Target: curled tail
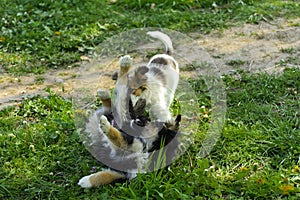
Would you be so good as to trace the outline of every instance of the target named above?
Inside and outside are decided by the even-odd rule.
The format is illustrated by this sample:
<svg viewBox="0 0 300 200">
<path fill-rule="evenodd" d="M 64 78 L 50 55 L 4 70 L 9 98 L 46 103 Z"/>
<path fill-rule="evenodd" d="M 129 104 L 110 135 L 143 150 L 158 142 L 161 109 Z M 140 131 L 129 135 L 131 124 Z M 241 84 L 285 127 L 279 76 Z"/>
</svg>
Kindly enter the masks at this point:
<svg viewBox="0 0 300 200">
<path fill-rule="evenodd" d="M 173 54 L 173 49 L 172 42 L 169 36 L 159 31 L 151 31 L 147 32 L 148 35 L 154 38 L 158 39 L 163 42 L 166 47 L 166 54 L 171 55 Z"/>
</svg>

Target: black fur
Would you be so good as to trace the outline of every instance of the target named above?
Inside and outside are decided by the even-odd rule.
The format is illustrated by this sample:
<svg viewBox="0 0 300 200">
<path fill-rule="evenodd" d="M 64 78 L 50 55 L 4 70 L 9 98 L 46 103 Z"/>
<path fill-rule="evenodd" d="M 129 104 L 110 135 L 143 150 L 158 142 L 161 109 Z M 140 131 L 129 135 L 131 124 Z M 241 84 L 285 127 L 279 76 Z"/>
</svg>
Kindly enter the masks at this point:
<svg viewBox="0 0 300 200">
<path fill-rule="evenodd" d="M 152 143 L 152 147 L 147 150 L 149 153 L 153 152 L 148 168 L 149 170 L 153 170 L 157 169 L 158 165 L 162 167 L 166 167 L 162 164 L 157 162 L 159 159 L 159 152 L 164 146 L 163 153 L 166 157 L 166 164 L 170 164 L 176 155 L 176 150 L 178 149 L 179 141 L 178 143 L 179 129 L 179 124 L 181 120 L 181 115 L 178 115 L 175 120 L 175 122 L 153 122 L 153 123 L 162 124 L 162 128 L 158 133 L 157 139 Z M 134 107 L 130 99 L 129 106 L 129 111 L 131 119 L 134 120 L 134 124 L 138 127 L 145 127 L 148 123 L 152 123 L 145 111 L 146 103 L 146 99 L 139 99 Z M 127 143 L 129 145 L 133 144 L 135 138 L 140 140 L 144 145 L 144 150 L 146 151 L 146 144 L 143 138 L 139 138 L 138 134 L 136 136 L 129 134 L 125 131 L 119 129 L 120 132 L 123 138 Z M 111 124 L 113 124 L 113 114 L 108 114 L 110 115 L 105 115 L 108 119 Z M 128 173 L 117 170 L 110 168 L 110 169 L 118 172 L 119 173 L 124 174 L 127 178 Z M 127 180 L 122 178 L 122 179 L 115 181 L 118 182 L 123 182 Z M 128 163 L 128 168 L 132 163 Z M 127 123 L 127 126 L 132 126 Z"/>
</svg>

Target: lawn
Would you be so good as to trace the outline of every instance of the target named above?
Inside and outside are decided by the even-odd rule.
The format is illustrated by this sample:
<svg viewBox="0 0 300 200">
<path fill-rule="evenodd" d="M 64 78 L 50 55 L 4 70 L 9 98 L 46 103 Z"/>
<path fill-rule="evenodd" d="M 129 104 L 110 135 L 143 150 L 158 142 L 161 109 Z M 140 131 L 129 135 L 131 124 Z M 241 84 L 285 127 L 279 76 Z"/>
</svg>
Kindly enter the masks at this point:
<svg viewBox="0 0 300 200">
<path fill-rule="evenodd" d="M 0 56 L 1 70 L 17 74 L 32 72 L 33 73 L 42 73 L 46 70 L 71 66 L 76 66 L 76 61 L 80 61 L 80 56 L 87 54 L 106 38 L 126 30 L 143 27 L 159 27 L 173 29 L 178 31 L 189 32 L 194 31 L 207 32 L 218 29 L 223 29 L 232 25 L 245 22 L 253 23 L 257 23 L 262 20 L 271 20 L 275 17 L 299 17 L 299 4 L 295 1 L 285 1 L 223 0 L 214 5 L 212 0 L 196 1 L 184 0 L 159 2 L 161 1 L 150 1 L 146 0 L 134 1 L 125 0 L 121 1 L 87 0 L 82 1 L 78 0 L 55 1 L 53 0 L 37 1 L 27 0 L 18 1 L 14 0 L 2 0 L 0 7 L 0 14 L 1 18 L 0 23 L 1 30 L 0 35 Z"/>
<path fill-rule="evenodd" d="M 280 75 L 253 74 L 240 70 L 222 76 L 227 95 L 227 107 L 226 122 L 219 140 L 209 155 L 203 158 L 198 155 L 201 144 L 201 137 L 197 137 L 205 132 L 211 121 L 203 119 L 195 135 L 195 140 L 184 155 L 167 168 L 154 172 L 140 175 L 132 181 L 93 189 L 82 189 L 76 184 L 80 178 L 102 167 L 100 163 L 90 155 L 81 142 L 78 131 L 75 126 L 71 100 L 54 93 L 49 88 L 47 97 L 37 96 L 27 99 L 15 106 L 6 108 L 0 111 L 0 199 L 300 199 L 300 78 L 300 69 L 287 69 Z M 159 27 L 172 29 L 186 33 L 198 31 L 204 33 L 244 23 L 258 23 L 262 20 L 272 21 L 276 17 L 288 18 L 300 16 L 298 1 L 222 1 L 215 5 L 212 0 L 198 1 L 139 1 L 103 1 L 91 0 L 81 1 L 77 0 L 55 1 L 14 1 L 2 0 L 0 7 L 0 71 L 15 75 L 32 73 L 41 74 L 51 69 L 74 67 L 82 55 L 87 55 L 105 39 L 120 32 L 140 27 Z M 203 80 L 189 80 L 197 94 L 199 105 L 199 116 L 206 112 L 201 104 L 206 103 L 209 109 L 209 98 L 203 95 Z M 292 62 L 300 63 L 299 58 Z"/>
</svg>

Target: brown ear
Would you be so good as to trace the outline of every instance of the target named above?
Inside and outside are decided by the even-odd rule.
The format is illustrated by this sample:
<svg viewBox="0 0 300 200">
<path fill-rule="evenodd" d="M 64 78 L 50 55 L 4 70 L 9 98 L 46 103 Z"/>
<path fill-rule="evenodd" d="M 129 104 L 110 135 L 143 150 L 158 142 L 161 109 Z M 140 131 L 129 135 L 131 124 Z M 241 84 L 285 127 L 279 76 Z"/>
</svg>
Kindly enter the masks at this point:
<svg viewBox="0 0 300 200">
<path fill-rule="evenodd" d="M 147 80 L 147 77 L 145 75 L 149 70 L 149 68 L 145 66 L 140 66 L 142 67 L 138 67 L 135 72 L 136 82 L 136 86 L 139 87 L 144 85 L 146 80 Z"/>
<path fill-rule="evenodd" d="M 149 70 L 149 68 L 145 66 L 140 66 L 142 67 L 138 67 L 136 70 L 136 73 L 137 77 L 141 77 L 145 75 Z"/>
<path fill-rule="evenodd" d="M 153 63 L 163 65 L 168 65 L 168 60 L 162 57 L 158 57 L 154 59 L 150 62 Z"/>
</svg>

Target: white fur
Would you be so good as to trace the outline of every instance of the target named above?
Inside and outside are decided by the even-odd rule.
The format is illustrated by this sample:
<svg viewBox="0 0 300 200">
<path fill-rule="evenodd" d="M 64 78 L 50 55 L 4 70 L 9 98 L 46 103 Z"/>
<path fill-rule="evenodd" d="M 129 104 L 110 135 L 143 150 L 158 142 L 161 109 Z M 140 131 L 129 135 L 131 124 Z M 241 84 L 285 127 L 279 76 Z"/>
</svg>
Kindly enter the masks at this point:
<svg viewBox="0 0 300 200">
<path fill-rule="evenodd" d="M 117 82 L 115 89 L 115 98 L 113 102 L 113 113 L 114 119 L 117 125 L 118 125 L 122 130 L 123 122 L 130 120 L 131 119 L 127 119 L 127 115 L 128 111 L 126 105 L 128 104 L 127 93 L 128 89 L 126 84 L 123 84 L 119 82 Z M 125 77 L 124 78 L 125 80 Z M 127 77 L 126 78 L 127 80 Z"/>
<path fill-rule="evenodd" d="M 157 68 L 161 70 L 166 78 L 166 86 L 156 77 L 156 75 L 150 71 L 146 73 L 147 79 L 147 90 L 144 91 L 140 97 L 135 97 L 131 95 L 132 102 L 135 103 L 137 99 L 142 98 L 146 99 L 147 106 L 149 107 L 150 113 L 155 120 L 165 122 L 171 119 L 171 114 L 169 108 L 172 102 L 174 97 L 175 91 L 177 87 L 179 79 L 179 68 L 178 64 L 175 59 L 171 56 L 166 54 L 159 54 L 152 57 L 147 65 L 148 68 Z M 127 96 L 128 90 L 127 86 L 128 76 L 124 75 L 118 78 L 115 89 L 114 110 L 114 118 L 119 127 L 122 128 L 123 121 L 129 121 L 128 108 L 128 100 Z M 151 32 L 147 32 L 147 34 L 154 38 L 158 39 L 164 43 L 168 52 L 173 51 L 172 42 L 170 38 L 165 34 L 158 31 Z M 132 61 L 130 56 L 126 55 L 120 59 L 121 68 L 126 62 L 126 66 L 131 65 Z M 163 58 L 168 60 L 169 65 L 162 65 L 151 62 L 157 58 Z"/>
<path fill-rule="evenodd" d="M 166 89 L 152 74 L 148 74 L 148 85 L 147 90 L 144 91 L 140 97 L 146 99 L 146 103 L 149 108 L 150 113 L 152 118 L 156 119 L 155 120 L 164 122 L 169 120 L 170 118 L 171 120 L 171 115 L 167 102 L 166 95 Z"/>
<path fill-rule="evenodd" d="M 173 51 L 173 47 L 172 42 L 168 35 L 165 34 L 159 31 L 150 31 L 146 33 L 153 38 L 155 38 L 163 42 L 166 47 L 166 52 L 170 52 L 168 51 L 172 52 Z"/>
<path fill-rule="evenodd" d="M 164 122 L 171 120 L 171 114 L 169 108 L 173 100 L 175 93 L 179 80 L 179 70 L 177 62 L 170 56 L 165 54 L 161 54 L 153 57 L 149 62 L 147 66 L 149 69 L 153 68 L 157 68 L 162 71 L 163 74 L 166 78 L 166 85 L 163 85 L 162 81 L 158 79 L 154 73 L 150 70 L 146 73 L 147 79 L 147 90 L 145 90 L 139 98 L 143 98 L 146 99 L 146 102 L 150 109 L 149 110 L 155 120 L 159 121 Z M 162 57 L 167 60 L 171 61 L 169 65 L 159 65 L 151 62 L 158 57 Z M 172 64 L 175 63 L 175 66 Z"/>
<path fill-rule="evenodd" d="M 100 127 L 104 134 L 107 135 L 107 132 L 108 134 L 110 128 L 110 124 L 107 119 L 103 114 L 100 118 Z"/>
<path fill-rule="evenodd" d="M 142 152 L 143 150 L 143 144 L 140 140 L 136 139 L 134 139 L 133 143 L 131 144 L 133 145 L 131 145 L 129 150 L 133 152 Z"/>
<path fill-rule="evenodd" d="M 110 99 L 110 93 L 106 90 L 102 89 L 98 89 L 100 90 L 97 90 L 97 96 L 102 99 Z"/>
<path fill-rule="evenodd" d="M 150 70 L 146 73 L 147 79 L 147 89 L 138 97 L 130 97 L 133 99 L 144 98 L 148 107 L 150 112 L 156 120 L 164 122 L 171 120 L 171 114 L 169 110 L 169 107 L 173 100 L 175 91 L 177 87 L 179 79 L 179 69 L 178 64 L 172 56 L 165 54 L 159 54 L 152 57 L 147 65 L 148 69 L 157 68 L 161 70 L 166 80 L 166 85 Z M 157 138 L 158 131 L 158 127 L 149 125 L 145 126 L 141 134 L 142 141 L 135 138 L 133 143 L 127 150 L 121 154 L 114 148 L 114 146 L 105 135 L 107 134 L 110 128 L 110 124 L 107 119 L 103 114 L 108 112 L 108 110 L 102 110 L 98 110 L 91 118 L 86 128 L 89 133 L 92 140 L 100 140 L 104 143 L 103 147 L 110 148 L 111 151 L 109 156 L 116 161 L 126 159 L 132 159 L 136 161 L 139 169 L 144 169 L 147 165 L 150 154 L 143 152 L 144 148 L 144 144 L 146 144 L 146 150 L 150 149 L 154 140 Z M 114 105 L 111 107 L 114 114 L 114 119 L 120 128 L 122 129 L 122 123 L 128 120 L 128 102 L 128 78 L 127 73 L 118 78 L 115 89 L 115 94 Z M 172 53 L 173 49 L 171 39 L 166 35 L 158 31 L 148 32 L 147 34 L 162 41 L 165 45 L 168 52 Z M 80 179 L 78 183 L 82 188 L 89 188 L 93 187 L 89 178 L 95 174 L 91 174 Z M 125 56 L 120 59 L 120 67 L 131 67 L 132 60 L 129 56 Z M 151 62 L 155 59 L 161 57 L 169 61 L 167 65 L 161 65 Z M 132 170 L 127 174 L 127 178 L 131 179 L 134 178 L 139 170 Z M 105 97 L 105 93 L 101 91 L 99 94 L 100 97 Z M 100 116 L 100 121 L 98 121 L 98 116 Z M 102 147 L 98 149 L 101 150 Z"/>
<path fill-rule="evenodd" d="M 130 67 L 131 66 L 133 59 L 129 56 L 131 55 L 126 55 L 120 58 L 120 65 L 121 69 L 123 67 Z"/>
<path fill-rule="evenodd" d="M 149 61 L 148 66 L 151 67 L 156 67 L 163 71 L 164 74 L 166 78 L 166 85 L 163 89 L 162 84 L 154 84 L 153 82 L 157 81 L 157 80 L 154 74 L 149 73 L 148 76 L 149 80 L 151 80 L 149 85 L 157 86 L 159 87 L 153 88 L 154 92 L 156 89 L 157 91 L 162 90 L 159 92 L 164 94 L 164 98 L 160 99 L 158 99 L 160 104 L 165 102 L 165 109 L 162 110 L 168 109 L 169 111 L 169 106 L 170 106 L 173 100 L 177 86 L 178 86 L 179 78 L 179 70 L 177 62 L 170 56 L 168 55 L 162 54 L 164 55 L 157 55 L 155 56 Z M 166 59 L 168 59 L 175 63 L 175 66 L 171 65 L 172 64 L 165 66 L 159 66 L 151 64 L 151 61 L 158 57 L 162 57 Z M 154 108 L 153 112 L 159 114 L 159 110 L 158 110 Z M 156 106 L 158 109 L 160 108 Z"/>
<path fill-rule="evenodd" d="M 172 56 L 165 54 L 159 54 L 152 57 L 146 66 L 150 69 L 155 67 L 161 70 L 166 78 L 166 86 L 164 86 L 162 82 L 158 79 L 154 73 L 151 73 L 151 70 L 146 74 L 148 79 L 147 84 L 147 88 L 139 98 L 143 98 L 147 100 L 147 105 L 150 106 L 150 112 L 156 120 L 164 122 L 171 120 L 171 114 L 169 108 L 173 100 L 175 93 L 179 80 L 179 67 L 177 62 Z M 172 42 L 170 38 L 165 34 L 158 31 L 151 32 L 147 32 L 147 34 L 154 38 L 161 40 L 165 44 L 167 52 L 173 52 Z M 163 58 L 168 61 L 169 65 L 162 65 L 151 62 L 158 58 Z M 135 102 L 136 98 L 132 101 Z"/>
<path fill-rule="evenodd" d="M 164 68 L 165 70 L 169 70 L 173 69 L 174 70 L 178 73 L 179 73 L 179 67 L 178 63 L 172 56 L 165 54 L 158 54 L 154 56 L 153 56 L 148 63 L 148 65 L 155 59 L 161 57 L 167 59 L 165 60 L 169 60 L 173 62 L 174 62 L 175 66 L 171 65 L 168 66 L 168 68 Z"/>
<path fill-rule="evenodd" d="M 128 104 L 127 93 L 128 92 L 127 83 L 128 79 L 127 74 L 123 74 L 123 75 L 120 74 L 116 83 L 115 90 L 115 94 L 113 102 L 113 109 L 112 109 L 114 117 L 116 124 L 118 124 L 119 128 L 122 128 L 123 124 L 123 122 L 129 120 L 127 115 L 128 111 L 126 105 Z M 128 67 L 130 68 L 132 64 L 132 60 L 134 60 L 129 56 L 131 55 L 126 55 L 122 57 L 121 57 L 119 63 L 120 61 L 120 68 Z M 119 70 L 122 71 L 122 70 L 123 69 Z"/>
<path fill-rule="evenodd" d="M 147 74 L 148 80 L 148 85 L 150 92 L 143 94 L 143 98 L 147 99 L 147 104 L 151 104 L 150 108 L 150 112 L 156 117 L 158 121 L 166 121 L 171 120 L 171 114 L 169 110 L 169 107 L 172 103 L 179 80 L 179 67 L 177 62 L 172 56 L 165 54 L 160 54 L 153 56 L 147 64 L 148 68 L 155 67 L 161 70 L 166 78 L 166 86 L 163 86 L 155 76 L 155 74 L 151 73 L 151 69 Z M 151 32 L 147 32 L 147 34 L 154 38 L 158 39 L 164 43 L 166 47 L 166 51 L 172 53 L 173 49 L 172 42 L 168 35 L 165 34 L 158 31 Z M 168 61 L 169 65 L 160 65 L 151 62 L 158 58 L 163 58 Z"/>
<path fill-rule="evenodd" d="M 90 174 L 92 175 L 85 176 L 80 179 L 78 183 L 78 185 L 82 187 L 83 188 L 91 188 L 92 186 L 91 182 L 90 181 L 90 177 L 94 174 Z"/>
</svg>

